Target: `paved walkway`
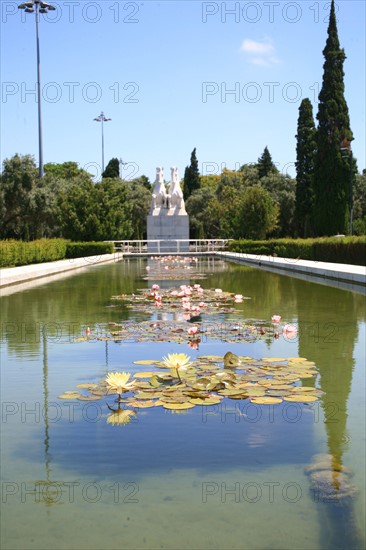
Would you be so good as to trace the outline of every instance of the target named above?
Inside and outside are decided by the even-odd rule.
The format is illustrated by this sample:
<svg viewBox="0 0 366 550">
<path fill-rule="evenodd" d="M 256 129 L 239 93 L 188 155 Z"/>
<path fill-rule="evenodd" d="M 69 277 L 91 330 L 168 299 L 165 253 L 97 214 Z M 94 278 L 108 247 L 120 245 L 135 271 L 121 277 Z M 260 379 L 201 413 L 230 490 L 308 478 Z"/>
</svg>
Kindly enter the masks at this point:
<svg viewBox="0 0 366 550">
<path fill-rule="evenodd" d="M 277 270 L 295 272 L 325 278 L 348 282 L 353 284 L 366 285 L 366 267 L 348 264 L 344 264 L 312 261 L 306 260 L 256 255 L 228 252 L 218 252 L 215 254 L 229 260 L 234 260 L 241 263 L 255 265 L 266 268 L 274 268 Z"/>
<path fill-rule="evenodd" d="M 121 260 L 123 256 L 118 253 L 64 260 L 52 262 L 42 263 L 16 267 L 0 269 L 0 288 L 18 284 L 50 276 L 84 268 L 105 263 L 114 262 Z"/>
</svg>

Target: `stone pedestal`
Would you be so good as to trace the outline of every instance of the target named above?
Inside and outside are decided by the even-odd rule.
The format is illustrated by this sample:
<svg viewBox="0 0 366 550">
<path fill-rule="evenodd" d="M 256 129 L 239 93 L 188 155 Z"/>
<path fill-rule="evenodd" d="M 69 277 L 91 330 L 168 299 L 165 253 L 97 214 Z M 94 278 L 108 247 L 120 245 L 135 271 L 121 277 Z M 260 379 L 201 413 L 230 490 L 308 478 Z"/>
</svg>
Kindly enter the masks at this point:
<svg viewBox="0 0 366 550">
<path fill-rule="evenodd" d="M 189 249 L 189 216 L 186 214 L 177 215 L 166 209 L 158 215 L 148 215 L 147 220 L 148 252 L 175 252 L 181 251 L 186 253 Z M 158 243 L 150 242 L 154 240 L 160 240 L 160 251 L 158 249 Z M 175 240 L 186 240 L 186 242 L 171 242 Z"/>
<path fill-rule="evenodd" d="M 171 180 L 168 192 L 165 186 L 162 168 L 158 167 L 152 196 L 152 200 L 150 212 L 147 218 L 147 229 L 148 249 L 149 253 L 160 253 L 189 252 L 189 217 L 186 211 L 182 191 L 180 187 L 178 173 L 176 167 L 171 168 Z M 176 242 L 183 239 L 187 242 Z M 160 243 L 149 241 L 155 241 L 160 240 Z"/>
</svg>

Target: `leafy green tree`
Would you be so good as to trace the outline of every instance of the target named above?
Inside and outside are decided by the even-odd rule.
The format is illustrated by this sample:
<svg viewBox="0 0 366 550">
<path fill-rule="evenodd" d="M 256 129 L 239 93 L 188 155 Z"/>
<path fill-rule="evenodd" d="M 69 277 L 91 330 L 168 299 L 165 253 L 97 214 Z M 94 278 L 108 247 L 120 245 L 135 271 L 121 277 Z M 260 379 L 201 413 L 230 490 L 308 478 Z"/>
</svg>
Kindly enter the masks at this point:
<svg viewBox="0 0 366 550">
<path fill-rule="evenodd" d="M 99 233 L 99 229 L 100 223 L 97 218 L 96 213 L 95 186 L 92 182 L 83 178 L 76 178 L 73 185 L 67 188 L 62 190 L 58 196 L 57 205 L 57 219 L 60 226 L 63 237 L 76 241 L 88 241 L 97 240 L 95 235 Z"/>
<path fill-rule="evenodd" d="M 133 225 L 137 221 L 132 219 L 131 205 L 128 199 L 128 183 L 116 178 L 105 178 L 95 186 L 96 213 L 99 224 L 99 231 L 95 240 L 104 240 L 127 239 L 132 239 Z"/>
<path fill-rule="evenodd" d="M 267 191 L 278 208 L 278 218 L 276 226 L 271 235 L 271 237 L 285 237 L 294 235 L 295 211 L 295 202 L 296 184 L 295 180 L 288 175 L 285 175 L 278 172 L 276 173 L 272 173 L 268 176 L 264 177 L 260 180 L 260 186 Z"/>
<path fill-rule="evenodd" d="M 45 177 L 50 177 L 67 180 L 81 176 L 84 176 L 89 179 L 93 176 L 80 167 L 79 169 L 78 163 L 73 161 L 69 161 L 62 163 L 48 163 L 44 165 Z"/>
<path fill-rule="evenodd" d="M 276 172 L 278 171 L 272 160 L 272 158 L 268 149 L 266 145 L 261 157 L 258 158 L 257 166 L 259 179 L 260 178 L 267 176 L 272 172 Z"/>
<path fill-rule="evenodd" d="M 215 226 L 215 220 L 210 215 L 210 210 L 208 207 L 209 203 L 215 198 L 215 192 L 208 187 L 206 188 L 202 188 L 197 190 L 192 193 L 185 204 L 188 215 L 189 213 L 190 231 L 190 238 L 194 239 L 203 238 L 213 238 L 217 237 L 217 234 Z"/>
<path fill-rule="evenodd" d="M 58 220 L 64 237 L 73 240 L 89 241 L 100 240 L 130 239 L 132 234 L 132 223 L 131 208 L 127 199 L 127 184 L 120 180 L 107 178 L 94 185 L 92 182 L 83 178 L 74 181 L 73 185 L 61 191 L 58 200 Z"/>
<path fill-rule="evenodd" d="M 147 216 L 149 212 L 151 201 L 151 195 L 150 184 L 148 189 L 146 186 L 146 179 L 148 183 L 147 177 L 143 176 L 142 177 L 127 183 L 127 199 L 130 209 L 130 213 L 132 230 L 131 239 L 143 240 L 146 237 L 147 229 Z"/>
<path fill-rule="evenodd" d="M 190 195 L 196 190 L 200 188 L 200 176 L 198 166 L 198 161 L 196 155 L 196 149 L 195 147 L 191 154 L 190 166 L 186 167 L 184 175 L 184 185 L 183 192 L 184 200 L 187 200 Z"/>
<path fill-rule="evenodd" d="M 1 215 L 0 224 L 0 238 L 11 238 L 28 240 L 37 236 L 32 234 L 31 225 L 32 221 L 33 205 L 32 201 L 34 189 L 36 188 L 38 180 L 38 172 L 34 158 L 29 155 L 23 155 L 15 154 L 12 158 L 3 160 L 3 170 L 0 182 L 0 211 Z"/>
<path fill-rule="evenodd" d="M 243 182 L 245 183 L 245 186 L 250 186 L 257 185 L 259 182 L 258 165 L 253 163 L 249 163 L 251 164 L 246 164 L 241 166 L 239 170 L 242 174 L 243 178 Z"/>
<path fill-rule="evenodd" d="M 152 186 L 148 177 L 144 175 L 141 176 L 132 180 L 132 183 L 139 184 L 143 185 L 145 188 L 151 192 L 152 188 Z M 151 200 L 151 197 L 150 198 Z"/>
<path fill-rule="evenodd" d="M 103 173 L 102 174 L 102 178 L 118 178 L 120 177 L 119 170 L 119 160 L 116 158 L 112 158 L 108 163 Z"/>
<path fill-rule="evenodd" d="M 358 174 L 354 180 L 353 191 L 353 213 L 354 219 L 353 223 L 354 235 L 366 235 L 366 170 L 363 170 L 363 174 Z"/>
<path fill-rule="evenodd" d="M 350 200 L 349 185 L 349 160 L 342 155 L 341 147 L 348 147 L 353 138 L 351 129 L 348 109 L 344 94 L 344 76 L 343 65 L 346 58 L 344 50 L 340 48 L 336 21 L 334 0 L 332 0 L 326 45 L 323 53 L 325 60 L 322 87 L 319 96 L 317 143 L 317 151 L 315 160 L 314 181 L 314 212 L 315 230 L 317 236 L 330 235 L 347 232 L 349 225 L 349 204 Z"/>
<path fill-rule="evenodd" d="M 243 195 L 239 214 L 241 225 L 240 237 L 257 240 L 265 239 L 268 234 L 274 231 L 277 224 L 278 212 L 278 207 L 270 196 L 269 192 L 258 186 L 254 186 L 246 189 Z"/>
<path fill-rule="evenodd" d="M 297 130 L 297 145 L 296 150 L 297 154 L 296 165 L 296 230 L 299 237 L 307 237 L 312 236 L 312 220 L 314 201 L 314 192 L 313 188 L 314 182 L 314 166 L 316 150 L 316 130 L 313 115 L 312 105 L 309 99 L 305 98 L 301 103 L 299 110 L 299 114 Z"/>
</svg>

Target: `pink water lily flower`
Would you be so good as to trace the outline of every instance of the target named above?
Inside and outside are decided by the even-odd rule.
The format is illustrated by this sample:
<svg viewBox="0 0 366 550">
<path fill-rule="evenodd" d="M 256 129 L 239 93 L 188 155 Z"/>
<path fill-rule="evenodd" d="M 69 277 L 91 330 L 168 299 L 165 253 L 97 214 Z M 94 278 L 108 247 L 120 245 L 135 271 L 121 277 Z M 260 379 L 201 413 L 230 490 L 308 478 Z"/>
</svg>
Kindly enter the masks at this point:
<svg viewBox="0 0 366 550">
<path fill-rule="evenodd" d="M 237 294 L 236 296 L 235 294 L 234 301 L 237 303 L 241 303 L 243 300 L 243 296 L 241 294 Z"/>
<path fill-rule="evenodd" d="M 199 302 L 199 304 L 198 304 L 200 308 L 202 308 L 206 307 L 206 304 L 203 302 Z"/>
<path fill-rule="evenodd" d="M 222 289 L 218 288 L 216 290 L 215 288 L 215 293 L 220 294 L 222 293 Z"/>
<path fill-rule="evenodd" d="M 276 324 L 281 322 L 281 316 L 279 315 L 273 315 L 271 319 L 272 321 L 272 323 Z"/>
<path fill-rule="evenodd" d="M 154 291 L 159 290 L 160 286 L 159 288 L 159 285 L 155 284 L 153 286 L 152 284 L 151 290 Z"/>
<path fill-rule="evenodd" d="M 298 332 L 298 328 L 296 325 L 292 324 L 286 324 L 283 328 L 283 334 L 285 338 L 290 340 L 295 339 L 297 338 Z"/>
<path fill-rule="evenodd" d="M 193 326 L 189 328 L 188 329 L 187 331 L 189 335 L 193 335 L 197 333 L 198 329 L 198 327 L 197 326 Z"/>
</svg>

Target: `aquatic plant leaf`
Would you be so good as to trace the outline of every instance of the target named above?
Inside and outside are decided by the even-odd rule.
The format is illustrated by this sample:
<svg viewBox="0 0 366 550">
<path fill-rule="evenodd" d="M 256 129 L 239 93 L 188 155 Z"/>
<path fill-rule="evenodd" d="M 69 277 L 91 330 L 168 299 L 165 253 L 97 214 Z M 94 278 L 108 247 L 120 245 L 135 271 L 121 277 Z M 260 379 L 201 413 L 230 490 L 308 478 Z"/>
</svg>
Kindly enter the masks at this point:
<svg viewBox="0 0 366 550">
<path fill-rule="evenodd" d="M 195 405 L 207 406 L 219 404 L 221 403 L 221 400 L 213 397 L 211 397 L 209 398 L 204 399 L 198 398 L 191 398 L 189 401 L 189 402 L 194 404 Z"/>
<path fill-rule="evenodd" d="M 304 402 L 302 403 L 313 402 L 318 401 L 318 397 L 316 395 L 306 394 L 301 395 L 297 395 L 291 394 L 293 395 L 285 396 L 284 399 L 285 401 L 294 402 Z"/>
<path fill-rule="evenodd" d="M 278 404 L 282 402 L 282 399 L 277 397 L 269 397 L 266 396 L 262 397 L 254 397 L 250 399 L 251 402 L 257 404 Z"/>
<path fill-rule="evenodd" d="M 134 400 L 129 403 L 130 406 L 134 408 L 148 408 L 155 407 L 156 402 L 152 400 L 148 400 L 144 401 Z"/>
<path fill-rule="evenodd" d="M 76 392 L 68 392 L 70 393 L 65 392 L 65 393 L 58 396 L 59 399 L 78 399 L 81 395 L 80 393 Z"/>
<path fill-rule="evenodd" d="M 227 352 L 224 356 L 224 368 L 233 368 L 238 367 L 241 363 L 239 356 L 236 355 L 231 352 Z"/>
<path fill-rule="evenodd" d="M 77 399 L 81 401 L 94 401 L 99 400 L 103 397 L 101 396 L 96 395 L 92 395 L 86 396 L 80 395 Z"/>
<path fill-rule="evenodd" d="M 192 403 L 188 402 L 184 403 L 164 403 L 164 408 L 174 410 L 182 410 L 194 408 L 196 406 Z"/>
<path fill-rule="evenodd" d="M 157 360 L 153 359 L 155 360 L 138 360 L 133 362 L 133 364 L 140 365 L 151 365 L 157 363 Z"/>
</svg>

